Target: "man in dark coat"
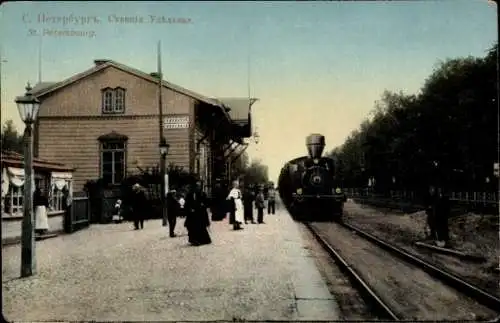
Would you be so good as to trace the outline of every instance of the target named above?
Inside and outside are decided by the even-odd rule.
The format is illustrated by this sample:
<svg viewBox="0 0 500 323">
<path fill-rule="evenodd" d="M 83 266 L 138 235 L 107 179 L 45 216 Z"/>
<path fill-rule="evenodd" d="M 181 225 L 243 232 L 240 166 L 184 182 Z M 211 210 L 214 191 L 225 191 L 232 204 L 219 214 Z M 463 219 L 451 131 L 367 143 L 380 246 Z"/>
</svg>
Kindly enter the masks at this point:
<svg viewBox="0 0 500 323">
<path fill-rule="evenodd" d="M 167 213 L 168 224 L 169 228 L 169 233 L 170 237 L 174 237 L 176 236 L 174 231 L 175 229 L 177 216 L 179 216 L 179 212 L 180 206 L 176 197 L 177 197 L 177 193 L 175 189 L 173 189 L 168 192 L 166 199 Z"/>
<path fill-rule="evenodd" d="M 253 189 L 251 185 L 247 185 L 243 193 L 244 216 L 245 220 L 245 224 L 247 224 L 249 220 L 250 222 L 254 224 L 255 222 L 253 214 L 253 204 L 255 199 L 255 195 Z"/>
<path fill-rule="evenodd" d="M 66 186 L 63 190 L 63 200 L 64 216 L 63 223 L 64 231 L 67 233 L 71 233 L 71 224 L 72 218 L 71 220 L 72 204 L 72 198 L 70 195 L 70 191 L 69 191 Z"/>
<path fill-rule="evenodd" d="M 186 204 L 187 214 L 185 222 L 185 226 L 188 231 L 189 241 L 192 245 L 197 246 L 211 243 L 211 239 L 207 230 L 210 225 L 210 222 L 207 209 L 209 207 L 208 203 L 208 199 L 206 195 L 202 190 L 201 182 L 197 181 L 194 189 L 190 191 L 186 197 Z"/>
<path fill-rule="evenodd" d="M 276 203 L 276 191 L 273 184 L 272 183 L 268 189 L 268 195 L 267 193 L 268 199 L 268 215 L 271 214 L 275 215 Z"/>
<path fill-rule="evenodd" d="M 212 196 L 211 211 L 212 209 L 212 221 L 220 221 L 224 219 L 226 211 L 226 194 L 224 189 L 221 184 L 219 179 L 217 179 L 215 185 Z"/>
<path fill-rule="evenodd" d="M 131 204 L 134 223 L 134 230 L 144 229 L 144 220 L 145 216 L 144 211 L 147 205 L 147 201 L 144 190 L 137 182 L 132 188 L 133 192 Z"/>
<path fill-rule="evenodd" d="M 435 187 L 431 185 L 426 193 L 424 197 L 424 201 L 425 209 L 427 216 L 427 225 L 429 229 L 428 238 L 432 239 L 436 239 L 437 235 L 436 234 L 436 227 L 435 222 L 436 214 L 435 209 L 437 198 L 437 193 Z"/>
<path fill-rule="evenodd" d="M 449 230 L 448 221 L 450 214 L 451 208 L 450 201 L 444 189 L 439 187 L 437 194 L 435 209 L 435 225 L 437 236 L 437 241 L 438 245 L 443 246 L 447 246 L 449 242 Z"/>
<path fill-rule="evenodd" d="M 258 214 L 257 219 L 259 224 L 264 224 L 263 218 L 264 216 L 265 200 L 264 189 L 263 185 L 259 185 L 259 190 L 256 196 L 255 202 L 255 206 L 258 212 Z"/>
</svg>

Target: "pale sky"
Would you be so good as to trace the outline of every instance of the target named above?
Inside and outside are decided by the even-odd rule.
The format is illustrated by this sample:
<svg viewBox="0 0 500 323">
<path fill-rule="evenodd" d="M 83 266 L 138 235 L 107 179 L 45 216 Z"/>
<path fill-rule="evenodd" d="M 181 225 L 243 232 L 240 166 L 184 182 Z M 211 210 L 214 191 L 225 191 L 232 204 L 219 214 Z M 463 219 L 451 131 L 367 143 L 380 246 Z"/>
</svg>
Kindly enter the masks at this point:
<svg viewBox="0 0 500 323">
<path fill-rule="evenodd" d="M 2 61 L 2 122 L 12 118 L 20 131 L 24 128 L 13 99 L 23 93 L 26 82 L 36 83 L 38 78 L 38 59 L 39 37 L 29 36 L 30 30 L 70 30 L 91 32 L 94 36 L 44 36 L 42 42 L 42 81 L 59 81 L 90 68 L 95 58 L 108 58 L 147 72 L 156 71 L 156 45 L 159 39 L 162 43 L 163 74 L 168 81 L 210 97 L 248 97 L 248 80 L 250 80 L 250 95 L 261 99 L 254 106 L 254 124 L 260 135 L 260 143 L 249 146 L 250 157 L 260 159 L 269 166 L 271 180 L 276 180 L 282 166 L 286 161 L 306 154 L 305 137 L 314 131 L 326 135 L 327 151 L 342 144 L 346 138 L 367 116 L 384 90 L 416 93 L 439 60 L 470 55 L 482 57 L 497 39 L 496 5 L 485 0 L 443 0 L 439 1 L 361 2 L 128 2 L 7 2 L 0 7 L 0 30 Z M 96 16 L 100 22 L 90 21 L 82 25 L 79 21 L 38 23 L 38 15 L 53 16 Z M 149 23 L 149 15 L 189 19 L 191 23 Z M 140 16 L 146 17 L 143 23 L 115 24 L 112 16 Z"/>
</svg>

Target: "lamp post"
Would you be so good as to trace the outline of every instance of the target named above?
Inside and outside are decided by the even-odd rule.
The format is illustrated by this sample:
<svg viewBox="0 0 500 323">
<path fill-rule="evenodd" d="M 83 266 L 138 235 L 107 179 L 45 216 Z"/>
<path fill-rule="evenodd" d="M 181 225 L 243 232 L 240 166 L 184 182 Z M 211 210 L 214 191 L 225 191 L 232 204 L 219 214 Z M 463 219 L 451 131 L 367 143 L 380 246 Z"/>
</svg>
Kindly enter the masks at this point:
<svg viewBox="0 0 500 323">
<path fill-rule="evenodd" d="M 161 158 L 160 170 L 161 178 L 161 197 L 162 219 L 162 226 L 167 226 L 167 219 L 166 198 L 166 184 L 165 180 L 166 176 L 166 158 L 168 154 L 169 146 L 170 146 L 166 141 L 166 139 L 162 136 L 159 146 Z"/>
<path fill-rule="evenodd" d="M 30 93 L 32 89 L 28 82 L 26 89 L 26 95 L 22 97 L 17 97 L 15 101 L 18 107 L 21 118 L 25 124 L 24 139 L 24 174 L 25 172 L 22 230 L 22 244 L 21 267 L 21 277 L 26 277 L 36 274 L 36 268 L 35 245 L 34 224 L 33 203 L 33 191 L 32 182 L 33 174 L 32 163 L 33 153 L 32 129 L 38 113 L 41 102 Z"/>
</svg>

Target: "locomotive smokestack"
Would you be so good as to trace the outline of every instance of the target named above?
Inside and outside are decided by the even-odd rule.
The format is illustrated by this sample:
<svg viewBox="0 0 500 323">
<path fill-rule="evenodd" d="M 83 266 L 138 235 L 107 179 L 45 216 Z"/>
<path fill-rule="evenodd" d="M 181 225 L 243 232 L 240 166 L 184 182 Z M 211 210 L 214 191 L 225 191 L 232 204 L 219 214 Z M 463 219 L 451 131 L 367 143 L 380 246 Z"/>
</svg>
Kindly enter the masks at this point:
<svg viewBox="0 0 500 323">
<path fill-rule="evenodd" d="M 323 152 L 325 145 L 325 138 L 323 135 L 319 134 L 310 134 L 306 139 L 306 144 L 308 151 L 309 157 L 315 159 L 320 158 Z"/>
</svg>

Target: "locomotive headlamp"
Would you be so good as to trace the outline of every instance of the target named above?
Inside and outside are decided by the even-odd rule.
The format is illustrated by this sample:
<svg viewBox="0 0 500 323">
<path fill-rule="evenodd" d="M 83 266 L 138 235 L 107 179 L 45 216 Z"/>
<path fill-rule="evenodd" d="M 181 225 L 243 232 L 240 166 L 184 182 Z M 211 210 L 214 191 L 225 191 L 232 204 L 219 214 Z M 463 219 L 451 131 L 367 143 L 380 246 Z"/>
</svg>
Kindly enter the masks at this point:
<svg viewBox="0 0 500 323">
<path fill-rule="evenodd" d="M 318 164 L 319 162 L 319 160 L 317 159 L 315 159 L 313 160 L 314 164 Z"/>
<path fill-rule="evenodd" d="M 336 188 L 335 191 L 335 193 L 340 194 L 341 194 L 342 190 L 340 188 Z"/>
<path fill-rule="evenodd" d="M 312 177 L 312 182 L 315 184 L 320 184 L 322 181 L 321 176 L 317 175 Z"/>
<path fill-rule="evenodd" d="M 302 188 L 298 188 L 296 191 L 297 194 L 301 195 L 302 193 Z"/>
</svg>

